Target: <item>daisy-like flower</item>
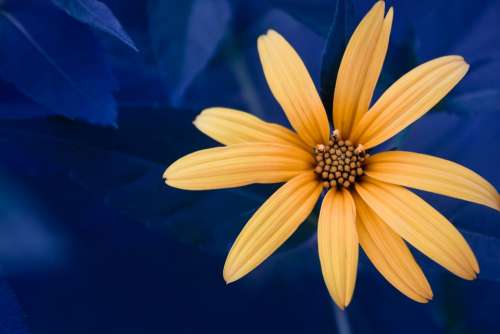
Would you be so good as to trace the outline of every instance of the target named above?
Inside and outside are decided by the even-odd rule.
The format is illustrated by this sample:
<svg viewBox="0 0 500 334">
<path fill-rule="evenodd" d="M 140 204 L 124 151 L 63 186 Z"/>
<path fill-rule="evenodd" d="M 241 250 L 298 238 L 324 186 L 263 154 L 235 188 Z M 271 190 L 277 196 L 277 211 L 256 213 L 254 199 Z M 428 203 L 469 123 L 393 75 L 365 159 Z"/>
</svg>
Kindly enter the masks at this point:
<svg viewBox="0 0 500 334">
<path fill-rule="evenodd" d="M 423 154 L 401 151 L 390 151 L 369 155 L 368 150 L 391 138 L 421 117 L 442 99 L 465 75 L 469 67 L 461 56 L 445 56 L 424 63 L 400 78 L 370 107 L 372 96 L 386 55 L 393 17 L 392 7 L 384 17 L 385 3 L 379 0 L 370 10 L 353 33 L 345 51 L 338 73 L 333 100 L 333 117 L 335 130 L 331 131 L 325 110 L 309 74 L 299 56 L 288 42 L 274 30 L 258 38 L 258 49 L 265 76 L 274 96 L 283 109 L 294 131 L 279 125 L 268 123 L 244 112 L 222 108 L 212 108 L 203 111 L 194 122 L 197 128 L 225 146 L 196 151 L 174 162 L 164 173 L 165 182 L 172 187 L 190 190 L 204 190 L 237 187 L 255 183 L 285 183 L 254 213 L 233 244 L 224 266 L 223 275 L 227 283 L 234 282 L 249 273 L 281 246 L 308 217 L 323 192 L 317 232 L 318 248 L 322 273 L 330 295 L 340 308 L 344 308 L 351 302 L 356 280 L 359 244 L 377 269 L 394 287 L 413 300 L 424 303 L 433 298 L 430 285 L 411 253 L 405 241 L 454 274 L 468 280 L 474 279 L 479 271 L 478 262 L 464 238 L 447 219 L 421 198 L 404 187 L 410 187 L 472 202 L 500 210 L 500 197 L 495 188 L 478 174 L 453 162 Z"/>
</svg>

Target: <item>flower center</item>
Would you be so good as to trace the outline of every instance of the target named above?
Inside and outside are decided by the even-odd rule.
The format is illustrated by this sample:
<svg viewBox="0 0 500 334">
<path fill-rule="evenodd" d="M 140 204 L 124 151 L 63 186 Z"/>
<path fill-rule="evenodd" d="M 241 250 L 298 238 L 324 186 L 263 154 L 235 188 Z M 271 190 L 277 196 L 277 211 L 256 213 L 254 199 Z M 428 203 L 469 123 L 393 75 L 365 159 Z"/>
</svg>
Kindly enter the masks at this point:
<svg viewBox="0 0 500 334">
<path fill-rule="evenodd" d="M 341 187 L 347 188 L 354 184 L 364 173 L 364 162 L 368 155 L 360 144 L 356 149 L 349 140 L 343 140 L 340 138 L 339 131 L 335 130 L 330 137 L 328 144 L 318 144 L 314 149 L 316 163 L 315 172 L 322 182 L 324 188 Z"/>
</svg>

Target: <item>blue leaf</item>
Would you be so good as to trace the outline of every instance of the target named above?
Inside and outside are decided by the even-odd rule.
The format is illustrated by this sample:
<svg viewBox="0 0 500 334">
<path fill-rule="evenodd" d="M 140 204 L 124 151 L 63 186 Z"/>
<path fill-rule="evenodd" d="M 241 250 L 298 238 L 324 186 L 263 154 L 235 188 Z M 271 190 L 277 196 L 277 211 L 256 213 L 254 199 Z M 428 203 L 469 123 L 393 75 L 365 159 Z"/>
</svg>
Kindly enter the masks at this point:
<svg viewBox="0 0 500 334">
<path fill-rule="evenodd" d="M 133 41 L 125 31 L 117 19 L 106 5 L 99 1 L 95 0 L 52 0 L 52 2 L 77 20 L 90 25 L 114 36 L 136 51 L 138 50 Z"/>
<path fill-rule="evenodd" d="M 67 245 L 64 239 L 64 234 L 60 230 L 54 229 L 51 223 L 54 217 L 46 212 L 38 197 L 34 197 L 30 188 L 23 185 L 24 178 L 18 179 L 15 174 L 9 173 L 3 167 L 0 171 L 0 181 L 3 186 L 0 192 L 0 237 L 0 260 L 2 274 L 13 276 L 25 273 L 34 273 L 45 272 L 52 269 L 66 260 Z"/>
<path fill-rule="evenodd" d="M 15 293 L 5 279 L 1 278 L 0 281 L 0 333 L 5 334 L 25 334 L 29 333 L 24 322 L 24 315 Z"/>
<path fill-rule="evenodd" d="M 460 231 L 464 236 L 477 256 L 481 271 L 478 278 L 484 280 L 500 282 L 500 239 L 479 233 L 469 231 L 461 228 Z"/>
<path fill-rule="evenodd" d="M 282 10 L 274 9 L 265 14 L 248 27 L 242 27 L 237 31 L 232 31 L 231 36 L 224 43 L 222 50 L 218 52 L 209 64 L 196 78 L 186 92 L 183 104 L 186 107 L 199 110 L 208 106 L 225 106 L 247 111 L 268 121 L 277 122 L 284 124 L 288 122 L 281 108 L 272 94 L 266 81 L 262 68 L 257 49 L 257 38 L 271 28 L 275 29 L 287 39 L 299 54 L 316 85 L 319 83 L 319 70 L 321 58 L 320 51 L 324 44 L 323 39 L 303 24 L 287 13 Z"/>
<path fill-rule="evenodd" d="M 42 106 L 30 100 L 16 89 L 13 85 L 0 80 L 0 119 L 25 119 L 43 117 L 52 113 Z"/>
<path fill-rule="evenodd" d="M 201 139 L 207 140 L 193 126 L 187 129 L 177 125 L 192 122 L 184 122 L 179 116 L 189 112 L 156 113 L 143 111 L 123 111 L 121 117 L 121 125 L 118 130 L 106 128 L 98 129 L 85 125 L 55 120 L 7 121 L 0 122 L 0 149 L 3 153 L 2 163 L 5 168 L 20 177 L 42 179 L 55 185 L 68 181 L 78 189 L 82 189 L 116 211 L 153 228 L 167 230 L 184 242 L 221 253 L 225 253 L 243 224 L 263 200 L 248 197 L 244 190 L 231 190 L 216 192 L 188 192 L 166 187 L 161 176 L 167 165 L 185 153 L 200 148 Z M 222 218 L 218 210 L 211 210 L 222 202 L 228 205 Z M 192 212 L 207 212 L 197 219 L 194 226 Z M 174 141 L 184 145 L 171 145 Z M 142 140 L 130 140 L 141 136 Z M 212 224 L 216 219 L 219 224 Z"/>
<path fill-rule="evenodd" d="M 320 94 L 328 114 L 331 114 L 333 99 L 333 94 L 335 87 L 336 80 L 339 67 L 352 30 L 353 8 L 350 0 L 337 0 L 335 12 L 328 34 L 325 47 L 323 51 L 320 80 Z"/>
<path fill-rule="evenodd" d="M 115 125 L 117 114 L 116 105 L 112 92 L 116 88 L 116 84 L 102 49 L 89 29 L 71 19 L 50 4 L 46 5 L 29 1 L 8 6 L 0 14 L 0 32 L 2 43 L 0 43 L 0 78 L 14 85 L 17 90 L 41 106 L 39 116 L 54 115 L 62 115 L 71 119 L 80 119 L 94 124 L 107 125 Z M 13 110 L 8 116 L 17 117 Z"/>
<path fill-rule="evenodd" d="M 278 8 L 286 12 L 315 32 L 324 37 L 326 37 L 330 29 L 332 20 L 332 16 L 336 11 L 337 6 L 339 2 L 343 2 L 345 0 L 338 0 L 336 4 L 331 0 L 311 0 L 307 1 L 297 0 L 270 0 L 270 5 Z"/>
<path fill-rule="evenodd" d="M 465 92 L 461 94 L 457 94 L 445 100 L 445 104 L 444 106 L 445 110 L 453 113 L 460 114 L 469 113 L 473 114 L 479 112 L 496 112 L 500 111 L 500 89 L 488 88 L 477 90 L 478 91 Z"/>
<path fill-rule="evenodd" d="M 142 108 L 155 106 L 159 108 L 168 106 L 168 96 L 159 70 L 153 53 L 148 26 L 149 26 L 148 3 L 145 1 L 124 2 L 123 0 L 105 0 L 106 4 L 121 21 L 126 22 L 126 28 L 140 52 L 131 52 L 126 48 L 124 48 L 122 42 L 110 35 L 101 35 L 99 39 L 105 50 L 113 69 L 113 73 L 119 83 L 119 91 L 114 95 L 120 107 L 127 107 Z"/>
<path fill-rule="evenodd" d="M 226 32 L 231 16 L 230 7 L 226 0 L 202 0 L 186 1 L 181 4 L 175 1 L 165 1 L 155 0 L 150 4 L 150 30 L 152 42 L 163 74 L 168 87 L 171 101 L 173 105 L 179 105 L 183 98 L 185 91 L 194 79 L 213 57 Z"/>
<path fill-rule="evenodd" d="M 500 31 L 497 27 L 498 23 L 498 13 L 500 9 L 500 2 L 492 0 L 483 1 L 481 5 L 468 1 L 455 1 L 451 3 L 445 0 L 425 0 L 414 3 L 402 2 L 396 4 L 395 12 L 400 19 L 395 21 L 395 26 L 410 25 L 415 33 L 415 45 L 416 64 L 447 54 L 461 54 L 470 65 L 470 70 L 460 83 L 433 111 L 444 111 L 461 115 L 483 111 L 487 112 L 498 110 L 499 93 L 497 75 L 500 63 Z"/>
</svg>

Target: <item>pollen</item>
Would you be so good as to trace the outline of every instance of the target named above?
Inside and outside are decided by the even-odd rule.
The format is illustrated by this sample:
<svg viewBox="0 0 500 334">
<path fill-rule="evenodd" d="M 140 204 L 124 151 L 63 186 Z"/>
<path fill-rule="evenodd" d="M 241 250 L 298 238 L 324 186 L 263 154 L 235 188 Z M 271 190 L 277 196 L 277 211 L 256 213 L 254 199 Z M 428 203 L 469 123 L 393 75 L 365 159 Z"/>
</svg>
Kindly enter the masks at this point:
<svg viewBox="0 0 500 334">
<path fill-rule="evenodd" d="M 314 170 L 321 182 L 324 188 L 342 187 L 347 188 L 351 187 L 354 183 L 360 179 L 364 173 L 364 168 L 365 160 L 368 156 L 362 145 L 355 146 L 348 140 L 342 140 L 339 131 L 335 130 L 331 135 L 328 144 L 318 144 L 314 149 L 315 158 L 316 162 L 316 166 Z"/>
</svg>

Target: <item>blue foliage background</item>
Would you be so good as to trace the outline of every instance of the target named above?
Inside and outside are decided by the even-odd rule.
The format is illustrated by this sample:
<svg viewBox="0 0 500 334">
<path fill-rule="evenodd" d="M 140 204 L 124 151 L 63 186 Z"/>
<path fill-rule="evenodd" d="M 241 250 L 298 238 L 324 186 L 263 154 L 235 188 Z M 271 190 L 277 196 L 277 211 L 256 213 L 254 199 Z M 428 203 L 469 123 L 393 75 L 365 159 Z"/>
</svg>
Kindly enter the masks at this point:
<svg viewBox="0 0 500 334">
<path fill-rule="evenodd" d="M 393 289 L 361 254 L 357 287 L 352 304 L 344 314 L 334 307 L 322 282 L 312 223 L 306 223 L 282 249 L 246 278 L 227 287 L 222 278 L 222 266 L 230 245 L 249 216 L 276 187 L 259 186 L 208 192 L 187 192 L 165 187 L 160 176 L 167 165 L 186 153 L 216 144 L 194 129 L 191 122 L 203 107 L 224 106 L 246 110 L 268 120 L 288 124 L 264 81 L 256 50 L 256 37 L 270 28 L 278 30 L 294 45 L 306 63 L 328 106 L 339 59 L 351 30 L 373 2 L 339 0 L 143 0 L 3 0 L 0 9 L 0 334 L 70 333 L 403 333 L 497 333 L 500 329 L 500 223 L 498 214 L 487 208 L 428 194 L 421 194 L 458 226 L 474 249 L 481 265 L 481 273 L 475 282 L 461 281 L 421 256 L 417 256 L 433 286 L 435 299 L 427 305 L 415 304 Z M 472 66 L 468 76 L 435 109 L 395 139 L 391 145 L 455 160 L 477 171 L 498 187 L 500 112 L 500 1 L 393 0 L 395 19 L 388 57 L 377 89 L 378 93 L 418 63 L 447 54 L 462 54 Z"/>
</svg>

